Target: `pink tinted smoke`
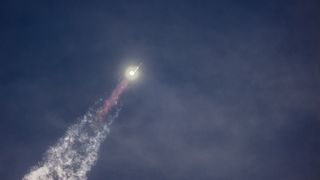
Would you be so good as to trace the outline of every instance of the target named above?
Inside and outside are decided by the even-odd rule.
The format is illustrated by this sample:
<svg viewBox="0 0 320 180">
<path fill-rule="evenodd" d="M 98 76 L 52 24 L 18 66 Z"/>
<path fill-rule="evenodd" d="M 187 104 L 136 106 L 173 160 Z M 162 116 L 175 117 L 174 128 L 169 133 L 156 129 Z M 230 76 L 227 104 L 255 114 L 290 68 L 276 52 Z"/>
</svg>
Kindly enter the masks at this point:
<svg viewBox="0 0 320 180">
<path fill-rule="evenodd" d="M 123 92 L 127 86 L 128 85 L 128 81 L 127 79 L 123 79 L 117 86 L 113 91 L 110 97 L 104 101 L 104 103 L 102 107 L 98 112 L 98 114 L 101 119 L 105 118 L 106 115 L 112 107 L 116 104 L 119 97 Z"/>
</svg>

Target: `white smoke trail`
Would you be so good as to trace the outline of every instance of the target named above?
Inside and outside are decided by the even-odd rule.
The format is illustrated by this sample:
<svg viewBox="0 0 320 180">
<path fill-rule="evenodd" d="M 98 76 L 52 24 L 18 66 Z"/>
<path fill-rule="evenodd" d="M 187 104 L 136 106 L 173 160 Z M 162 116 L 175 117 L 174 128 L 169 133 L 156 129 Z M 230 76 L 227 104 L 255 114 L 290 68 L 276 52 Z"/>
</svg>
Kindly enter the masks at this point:
<svg viewBox="0 0 320 180">
<path fill-rule="evenodd" d="M 65 136 L 59 139 L 56 145 L 52 146 L 45 154 L 43 161 L 39 165 L 32 168 L 29 173 L 24 176 L 22 180 L 54 180 L 58 179 L 65 180 L 65 179 L 72 180 L 83 180 L 87 179 L 86 174 L 92 167 L 95 163 L 98 157 L 98 152 L 101 144 L 110 132 L 109 128 L 113 121 L 118 115 L 120 109 L 118 109 L 115 115 L 109 118 L 108 122 L 102 121 L 97 117 L 96 113 L 88 112 L 80 121 L 80 122 L 70 127 L 66 133 Z"/>
</svg>

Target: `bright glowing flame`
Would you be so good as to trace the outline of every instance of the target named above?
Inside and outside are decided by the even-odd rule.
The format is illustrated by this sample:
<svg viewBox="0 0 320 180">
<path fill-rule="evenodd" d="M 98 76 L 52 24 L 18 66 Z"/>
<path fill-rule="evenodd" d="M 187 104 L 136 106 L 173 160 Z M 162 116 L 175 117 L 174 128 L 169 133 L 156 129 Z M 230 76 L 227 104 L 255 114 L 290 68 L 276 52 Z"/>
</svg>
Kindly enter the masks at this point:
<svg viewBox="0 0 320 180">
<path fill-rule="evenodd" d="M 129 80 L 133 80 L 137 79 L 139 74 L 138 71 L 138 67 L 136 66 L 131 66 L 129 67 L 128 67 L 125 73 L 126 78 Z"/>
<path fill-rule="evenodd" d="M 135 73 L 132 69 L 129 73 L 130 76 L 134 76 L 135 74 Z"/>
</svg>

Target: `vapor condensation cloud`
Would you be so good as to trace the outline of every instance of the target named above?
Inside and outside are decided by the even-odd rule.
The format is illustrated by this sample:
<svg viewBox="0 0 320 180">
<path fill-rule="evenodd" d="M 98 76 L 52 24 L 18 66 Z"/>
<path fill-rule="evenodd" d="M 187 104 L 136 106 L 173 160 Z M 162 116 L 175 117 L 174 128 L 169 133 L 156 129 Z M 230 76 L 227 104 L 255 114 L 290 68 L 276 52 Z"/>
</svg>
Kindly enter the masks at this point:
<svg viewBox="0 0 320 180">
<path fill-rule="evenodd" d="M 87 179 L 87 174 L 96 162 L 101 144 L 110 132 L 110 126 L 116 117 L 117 117 L 120 110 L 112 117 L 110 116 L 107 122 L 102 120 L 95 112 L 90 111 L 79 120 L 79 122 L 69 128 L 64 136 L 58 140 L 58 143 L 48 149 L 42 161 L 35 167 L 31 168 L 30 172 L 23 177 L 23 180 L 54 180 L 58 179 L 65 180 L 83 180 Z"/>
</svg>

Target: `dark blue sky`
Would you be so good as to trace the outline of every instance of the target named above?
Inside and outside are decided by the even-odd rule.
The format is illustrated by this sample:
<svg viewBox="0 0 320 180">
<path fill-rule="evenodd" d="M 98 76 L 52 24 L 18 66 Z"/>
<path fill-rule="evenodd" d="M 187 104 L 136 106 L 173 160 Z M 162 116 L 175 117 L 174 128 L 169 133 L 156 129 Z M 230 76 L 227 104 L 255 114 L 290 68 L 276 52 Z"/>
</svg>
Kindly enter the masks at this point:
<svg viewBox="0 0 320 180">
<path fill-rule="evenodd" d="M 113 125 L 111 134 L 103 144 L 96 164 L 88 175 L 89 179 L 123 180 L 128 179 L 239 180 L 268 180 L 272 179 L 287 180 L 316 180 L 320 178 L 320 15 L 317 0 L 293 1 L 262 0 L 258 1 L 215 0 L 209 1 L 131 1 L 127 0 L 109 1 L 12 1 L 0 2 L 0 143 L 0 179 L 19 179 L 40 160 L 47 148 L 55 143 L 64 132 L 100 98 L 108 95 L 120 80 L 126 64 L 140 61 L 144 63 L 142 75 L 138 82 L 130 86 L 121 99 L 123 106 L 120 116 Z"/>
</svg>

